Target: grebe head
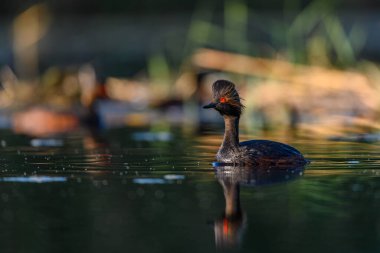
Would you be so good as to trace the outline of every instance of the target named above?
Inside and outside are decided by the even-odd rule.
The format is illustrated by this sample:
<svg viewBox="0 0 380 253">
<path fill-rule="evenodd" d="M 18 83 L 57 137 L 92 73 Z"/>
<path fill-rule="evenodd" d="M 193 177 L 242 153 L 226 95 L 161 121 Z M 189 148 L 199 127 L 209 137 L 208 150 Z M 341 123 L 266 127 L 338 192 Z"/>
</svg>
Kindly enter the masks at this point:
<svg viewBox="0 0 380 253">
<path fill-rule="evenodd" d="M 203 107 L 206 109 L 213 108 L 218 111 L 221 115 L 225 115 L 239 117 L 241 114 L 244 107 L 240 101 L 239 95 L 235 88 L 235 86 L 232 82 L 225 80 L 218 80 L 213 83 L 212 89 L 213 95 L 213 101 L 209 104 Z"/>
</svg>

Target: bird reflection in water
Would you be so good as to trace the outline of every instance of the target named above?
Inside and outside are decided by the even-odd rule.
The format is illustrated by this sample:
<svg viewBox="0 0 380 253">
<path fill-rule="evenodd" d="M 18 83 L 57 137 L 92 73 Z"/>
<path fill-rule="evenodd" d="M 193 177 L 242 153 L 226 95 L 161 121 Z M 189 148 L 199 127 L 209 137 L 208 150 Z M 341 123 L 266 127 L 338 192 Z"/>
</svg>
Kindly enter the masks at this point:
<svg viewBox="0 0 380 253">
<path fill-rule="evenodd" d="M 225 200 L 225 209 L 223 214 L 220 218 L 216 219 L 214 223 L 215 241 L 217 248 L 224 249 L 232 249 L 240 246 L 245 229 L 247 225 L 247 219 L 246 215 L 241 207 L 240 200 L 240 187 L 256 187 L 290 181 L 295 179 L 303 175 L 304 166 L 290 166 L 246 167 L 228 166 L 216 163 L 214 166 L 216 177 L 223 189 Z"/>
</svg>

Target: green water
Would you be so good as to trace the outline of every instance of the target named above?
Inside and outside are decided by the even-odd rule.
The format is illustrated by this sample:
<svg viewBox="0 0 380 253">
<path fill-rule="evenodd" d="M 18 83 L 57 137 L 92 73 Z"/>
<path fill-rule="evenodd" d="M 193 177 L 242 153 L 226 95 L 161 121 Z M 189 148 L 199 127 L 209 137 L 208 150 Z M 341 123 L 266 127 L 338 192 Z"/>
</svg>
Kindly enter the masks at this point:
<svg viewBox="0 0 380 253">
<path fill-rule="evenodd" d="M 289 143 L 301 150 L 312 163 L 304 168 L 292 168 L 279 172 L 272 169 L 246 172 L 239 175 L 232 171 L 222 172 L 214 169 L 211 164 L 221 140 L 219 131 L 196 133 L 182 129 L 176 129 L 160 134 L 146 134 L 147 129 L 117 129 L 96 134 L 85 130 L 47 140 L 14 135 L 7 131 L 0 132 L 0 252 L 214 252 L 229 247 L 228 251 L 250 252 L 376 252 L 380 250 L 380 197 L 379 143 L 357 143 L 310 140 L 277 136 L 264 137 Z M 227 184 L 240 187 L 241 219 L 227 224 L 224 219 L 225 199 L 222 187 Z M 233 241 L 228 245 L 221 242 L 220 233 L 224 234 Z M 245 136 L 241 139 L 249 139 L 256 136 Z"/>
</svg>

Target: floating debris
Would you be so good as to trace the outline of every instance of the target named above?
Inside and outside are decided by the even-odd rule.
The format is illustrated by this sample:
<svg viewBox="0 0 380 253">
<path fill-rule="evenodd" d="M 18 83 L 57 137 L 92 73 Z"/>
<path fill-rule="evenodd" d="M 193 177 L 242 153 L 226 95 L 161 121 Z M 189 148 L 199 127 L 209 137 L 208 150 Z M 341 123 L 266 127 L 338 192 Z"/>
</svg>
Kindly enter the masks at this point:
<svg viewBox="0 0 380 253">
<path fill-rule="evenodd" d="M 169 180 L 181 180 L 185 179 L 185 176 L 184 175 L 170 174 L 166 174 L 168 175 L 164 175 L 164 179 Z"/>
<path fill-rule="evenodd" d="M 134 183 L 139 184 L 169 184 L 173 183 L 173 180 L 184 180 L 185 178 L 185 176 L 184 175 L 172 174 L 166 174 L 168 175 L 164 175 L 163 178 L 134 178 L 133 181 Z"/>
<path fill-rule="evenodd" d="M 140 184 L 163 184 L 167 183 L 167 181 L 163 179 L 159 178 L 134 178 L 133 181 L 133 183 Z"/>
<path fill-rule="evenodd" d="M 57 139 L 32 139 L 30 142 L 31 146 L 36 147 L 60 147 L 64 145 L 63 140 Z"/>
<path fill-rule="evenodd" d="M 150 142 L 157 141 L 161 141 L 166 142 L 171 140 L 172 138 L 172 134 L 168 132 L 137 132 L 132 135 L 132 138 L 136 141 L 146 141 Z"/>
<path fill-rule="evenodd" d="M 15 177 L 6 177 L 0 178 L 0 181 L 7 182 L 29 183 L 42 183 L 61 182 L 66 182 L 68 178 L 64 177 L 60 177 L 42 176 L 17 176 Z"/>
</svg>

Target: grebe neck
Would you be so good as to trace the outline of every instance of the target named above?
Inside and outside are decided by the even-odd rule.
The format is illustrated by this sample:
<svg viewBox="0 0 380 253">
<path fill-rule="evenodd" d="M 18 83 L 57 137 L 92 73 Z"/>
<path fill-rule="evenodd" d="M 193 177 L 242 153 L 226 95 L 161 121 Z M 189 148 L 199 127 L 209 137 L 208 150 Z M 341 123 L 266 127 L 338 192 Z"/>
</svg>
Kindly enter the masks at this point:
<svg viewBox="0 0 380 253">
<path fill-rule="evenodd" d="M 221 149 L 231 149 L 235 150 L 239 148 L 239 117 L 229 116 L 224 116 L 225 129 L 223 142 L 221 146 Z"/>
</svg>

